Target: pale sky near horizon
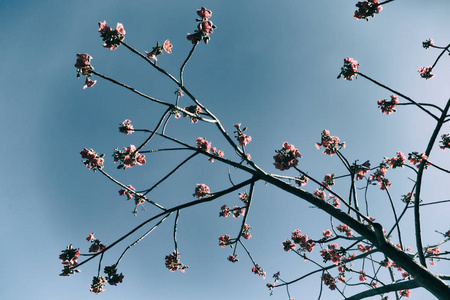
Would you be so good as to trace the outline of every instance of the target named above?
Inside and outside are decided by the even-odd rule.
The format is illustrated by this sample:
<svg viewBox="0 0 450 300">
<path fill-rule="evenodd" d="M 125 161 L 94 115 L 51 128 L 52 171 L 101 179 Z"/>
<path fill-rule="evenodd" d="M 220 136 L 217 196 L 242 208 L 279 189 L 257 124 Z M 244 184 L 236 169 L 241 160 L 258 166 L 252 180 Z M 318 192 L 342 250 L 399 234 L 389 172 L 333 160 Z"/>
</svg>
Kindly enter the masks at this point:
<svg viewBox="0 0 450 300">
<path fill-rule="evenodd" d="M 191 47 L 185 36 L 196 29 L 196 10 L 203 6 L 213 11 L 211 19 L 217 26 L 208 45 L 200 44 L 185 69 L 185 86 L 220 119 L 232 137 L 235 123 L 243 123 L 252 139 L 246 149 L 253 161 L 269 173 L 297 176 L 293 171 L 280 172 L 273 167 L 273 153 L 286 141 L 295 145 L 303 155 L 299 167 L 320 180 L 327 173 L 344 174 L 344 168 L 335 156 L 326 156 L 314 147 L 324 128 L 348 144 L 343 154 L 352 162 L 370 160 L 373 166 L 398 152 L 424 151 L 434 126 L 431 118 L 412 106 L 399 106 L 396 113 L 386 116 L 377 109 L 377 101 L 392 94 L 360 77 L 351 82 L 336 79 L 345 57 L 357 58 L 361 72 L 418 101 L 444 106 L 449 97 L 449 56 L 445 54 L 433 72 L 437 76 L 428 81 L 420 78 L 417 70 L 434 62 L 441 50 L 422 48 L 422 42 L 431 37 L 439 47 L 449 44 L 449 0 L 436 0 L 429 4 L 398 0 L 385 5 L 383 11 L 368 22 L 353 19 L 356 1 L 217 1 L 144 0 L 54 1 L 1 1 L 0 22 L 3 40 L 0 81 L 0 115 L 5 124 L 2 137 L 5 152 L 0 174 L 3 195 L 0 210 L 0 234 L 4 245 L 0 251 L 3 261 L 0 271 L 0 298 L 44 300 L 63 299 L 244 299 L 288 299 L 284 288 L 276 289 L 271 297 L 266 286 L 275 272 L 280 271 L 283 279 L 292 280 L 313 270 L 314 266 L 293 254 L 284 252 L 281 244 L 296 228 L 311 237 L 320 237 L 323 230 L 330 228 L 329 217 L 308 204 L 270 186 L 258 182 L 248 222 L 253 228 L 252 238 L 245 243 L 255 260 L 268 273 L 265 280 L 251 273 L 251 262 L 240 247 L 238 263 L 232 264 L 225 259 L 233 250 L 218 247 L 218 235 L 237 233 L 241 219 L 218 218 L 221 205 L 239 204 L 237 192 L 207 204 L 181 212 L 178 231 L 178 245 L 183 263 L 191 267 L 184 273 L 167 271 L 163 257 L 173 251 L 173 215 L 152 234 L 128 252 L 118 268 L 126 277 L 117 287 L 107 285 L 104 293 L 96 295 L 89 292 L 89 284 L 97 271 L 98 261 L 83 266 L 80 274 L 61 278 L 60 251 L 71 243 L 85 254 L 90 245 L 85 239 L 91 231 L 107 245 L 157 212 L 149 205 L 134 218 L 132 203 L 118 195 L 119 187 L 103 176 L 84 167 L 79 152 L 86 147 L 105 154 L 105 170 L 122 182 L 144 189 L 152 185 L 186 157 L 186 153 L 163 152 L 147 155 L 147 164 L 124 171 L 116 169 L 111 157 L 114 148 L 140 144 L 148 136 L 137 132 L 128 136 L 118 133 L 117 126 L 125 119 L 131 119 L 135 128 L 153 128 L 165 108 L 149 102 L 100 78 L 94 87 L 82 90 L 84 79 L 76 79 L 76 53 L 90 53 L 96 71 L 128 84 L 154 97 L 173 102 L 176 86 L 123 46 L 113 51 L 103 49 L 97 22 L 105 20 L 112 28 L 120 21 L 126 30 L 125 41 L 143 53 L 167 39 L 173 43 L 173 53 L 160 56 L 157 64 L 176 76 Z M 203 157 L 198 158 L 149 195 L 150 199 L 171 207 L 190 200 L 196 184 L 205 182 L 214 192 L 230 187 L 227 166 L 216 161 L 212 164 Z M 238 159 L 213 126 L 204 123 L 190 124 L 187 118 L 169 121 L 168 132 L 194 146 L 196 137 L 203 136 L 224 152 L 227 158 Z M 449 231 L 449 204 L 422 208 L 424 244 L 429 245 L 442 239 L 435 231 Z M 422 198 L 427 202 L 447 199 L 450 192 L 447 175 L 432 169 L 426 171 Z M 403 207 L 399 197 L 411 190 L 414 173 L 407 168 L 389 171 L 388 178 L 392 182 L 391 195 L 399 209 Z M 389 201 L 384 193 L 374 186 L 369 193 L 373 216 L 388 227 L 393 224 Z M 320 274 L 290 286 L 293 299 L 317 299 L 320 288 Z M 405 244 L 415 249 L 411 212 L 402 222 Z M 137 235 L 104 255 L 104 265 L 112 264 L 127 245 L 138 239 Z M 441 151 L 436 144 L 430 159 L 448 169 L 450 151 Z M 434 299 L 427 291 L 414 289 L 409 299 Z M 448 264 L 442 261 L 429 268 L 437 273 L 448 272 Z M 167 142 L 155 138 L 146 150 L 169 146 Z M 229 175 L 237 183 L 248 178 L 232 168 Z M 346 196 L 348 181 L 340 180 L 335 188 Z M 324 287 L 322 299 L 334 299 L 338 294 Z M 321 263 L 318 246 L 310 256 Z M 184 96 L 179 106 L 193 104 Z M 304 188 L 311 192 L 317 188 L 311 184 Z M 450 133 L 448 122 L 441 133 Z M 358 283 L 358 276 L 354 273 L 352 283 Z"/>
</svg>

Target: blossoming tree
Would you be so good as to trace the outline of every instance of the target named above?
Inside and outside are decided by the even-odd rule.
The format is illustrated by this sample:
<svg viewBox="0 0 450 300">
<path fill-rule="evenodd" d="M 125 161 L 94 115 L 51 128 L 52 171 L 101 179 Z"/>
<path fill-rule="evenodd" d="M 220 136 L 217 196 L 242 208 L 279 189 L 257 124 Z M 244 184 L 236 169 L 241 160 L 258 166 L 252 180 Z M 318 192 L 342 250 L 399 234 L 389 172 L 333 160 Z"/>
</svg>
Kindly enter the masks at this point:
<svg viewBox="0 0 450 300">
<path fill-rule="evenodd" d="M 94 70 L 90 54 L 78 54 L 75 66 L 79 77 L 85 76 L 84 88 L 92 88 L 100 78 L 167 109 L 150 129 L 134 128 L 141 122 L 125 119 L 119 126 L 119 131 L 125 135 L 140 134 L 146 135 L 139 146 L 132 145 L 115 149 L 112 155 L 118 169 L 145 168 L 146 156 L 156 152 L 189 152 L 188 156 L 174 168 L 149 187 L 138 189 L 111 176 L 106 170 L 109 162 L 105 155 L 86 148 L 79 152 L 87 169 L 100 173 L 117 185 L 118 194 L 134 201 L 135 215 L 144 204 L 152 207 L 152 216 L 114 241 L 105 244 L 93 233 L 88 233 L 86 240 L 91 244 L 87 251 L 69 244 L 59 256 L 64 267 L 60 276 L 69 276 L 78 272 L 84 264 L 97 260 L 99 266 L 90 286 L 91 293 L 102 293 L 106 284 L 116 285 L 126 278 L 118 269 L 124 255 L 134 246 L 149 235 L 174 214 L 173 237 L 174 251 L 165 255 L 165 264 L 168 270 L 185 272 L 188 266 L 182 263 L 177 240 L 178 220 L 184 209 L 215 201 L 226 195 L 236 194 L 239 202 L 233 206 L 221 205 L 218 217 L 240 219 L 240 228 L 237 232 L 218 236 L 218 246 L 229 249 L 228 260 L 234 264 L 245 256 L 251 272 L 265 278 L 264 262 L 257 262 L 246 244 L 251 237 L 252 228 L 248 223 L 252 202 L 258 201 L 255 191 L 258 182 L 264 182 L 311 204 L 330 216 L 330 224 L 323 224 L 322 236 L 308 237 L 304 231 L 294 228 L 288 239 L 280 240 L 280 246 L 287 252 L 293 253 L 317 267 L 314 271 L 289 280 L 281 276 L 282 271 L 273 273 L 273 280 L 266 284 L 271 293 L 277 288 L 284 287 L 289 299 L 293 299 L 289 287 L 309 276 L 316 276 L 322 287 L 327 287 L 346 299 L 361 299 L 379 294 L 382 299 L 409 297 L 413 288 L 423 287 L 440 299 L 450 299 L 450 289 L 445 280 L 450 280 L 450 275 L 433 273 L 427 266 L 445 262 L 450 251 L 441 250 L 450 239 L 450 228 L 437 228 L 441 236 L 432 246 L 422 243 L 420 210 L 423 205 L 437 204 L 435 200 L 422 203 L 421 192 L 427 169 L 435 168 L 445 174 L 450 173 L 444 166 L 429 159 L 433 146 L 444 150 L 450 148 L 450 134 L 441 132 L 446 122 L 450 120 L 450 99 L 443 108 L 431 103 L 420 103 L 360 72 L 358 60 L 346 57 L 338 77 L 350 81 L 359 76 L 388 91 L 389 98 L 376 101 L 381 112 L 387 115 L 393 114 L 398 106 L 410 105 L 420 110 L 436 124 L 428 139 L 428 146 L 424 151 L 398 152 L 391 157 L 380 157 L 380 163 L 363 162 L 345 157 L 346 143 L 326 129 L 322 131 L 315 145 L 324 155 L 332 156 L 341 162 L 345 172 L 339 175 L 328 174 L 316 179 L 301 167 L 302 150 L 286 140 L 280 147 L 274 146 L 273 166 L 277 174 L 262 169 L 252 158 L 246 147 L 253 139 L 241 123 L 233 125 L 233 135 L 226 131 L 225 126 L 184 84 L 183 73 L 194 52 L 203 43 L 207 45 L 216 27 L 211 20 L 212 12 L 204 7 L 197 10 L 197 29 L 186 37 L 192 46 L 176 77 L 157 64 L 160 55 L 172 53 L 173 46 L 169 39 L 142 53 L 125 42 L 126 30 L 119 22 L 114 30 L 105 21 L 99 23 L 99 31 L 105 48 L 110 50 L 125 47 L 153 69 L 175 85 L 174 101 L 158 99 Z M 227 165 L 244 174 L 247 178 L 234 183 L 230 174 L 228 188 L 217 191 L 207 185 L 207 181 L 193 185 L 192 194 L 195 200 L 189 200 L 171 207 L 151 199 L 152 191 L 164 182 L 169 181 L 195 158 L 203 155 L 209 161 Z M 233 149 L 232 153 L 226 153 L 201 136 L 194 140 L 183 140 L 170 133 L 169 123 L 186 121 L 188 117 L 194 132 L 196 123 L 203 122 L 215 128 L 218 135 Z M 389 208 L 394 220 L 393 225 L 383 225 L 373 218 L 369 208 L 379 205 L 368 200 L 367 194 L 375 188 L 382 190 L 389 203 Z M 387 178 L 389 170 L 407 168 L 414 173 L 409 190 L 402 196 L 400 204 L 390 193 L 391 182 Z M 354 19 L 368 19 L 381 12 L 383 5 L 393 1 L 366 0 L 357 3 Z M 434 76 L 432 72 L 443 55 L 450 52 L 450 45 L 442 47 L 435 45 L 432 39 L 423 42 L 423 47 L 440 51 L 434 63 L 418 70 L 420 76 L 428 80 Z M 142 228 L 147 231 L 127 245 L 114 264 L 107 266 L 102 265 L 103 257 Z M 402 239 L 401 221 L 407 214 L 413 214 L 415 246 L 405 245 Z M 169 148 L 160 148 L 154 142 L 158 137 L 174 145 Z M 347 196 L 339 192 L 338 185 L 345 186 L 343 179 L 348 179 Z M 190 100 L 189 106 L 180 106 L 181 98 Z"/>
</svg>

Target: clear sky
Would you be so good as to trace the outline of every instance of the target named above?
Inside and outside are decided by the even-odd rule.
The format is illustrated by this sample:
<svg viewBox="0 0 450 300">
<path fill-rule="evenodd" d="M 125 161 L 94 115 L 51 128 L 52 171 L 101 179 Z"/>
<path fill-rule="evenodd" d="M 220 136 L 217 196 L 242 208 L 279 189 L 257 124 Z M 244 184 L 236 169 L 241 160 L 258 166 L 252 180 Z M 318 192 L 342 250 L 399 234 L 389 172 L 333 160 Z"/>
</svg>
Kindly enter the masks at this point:
<svg viewBox="0 0 450 300">
<path fill-rule="evenodd" d="M 103 48 L 97 23 L 104 20 L 113 27 L 118 21 L 125 26 L 127 43 L 142 52 L 169 38 L 173 45 L 173 54 L 160 56 L 157 64 L 176 76 L 191 47 L 185 36 L 196 29 L 196 9 L 205 6 L 213 11 L 212 20 L 217 26 L 208 45 L 200 44 L 185 71 L 185 86 L 219 118 L 232 136 L 236 122 L 246 126 L 253 141 L 245 148 L 256 163 L 268 172 L 275 173 L 272 156 L 284 141 L 294 144 L 303 154 L 299 167 L 320 180 L 326 173 L 344 174 L 344 169 L 336 157 L 325 156 L 313 146 L 325 128 L 348 144 L 343 153 L 350 161 L 369 160 L 375 165 L 398 152 L 424 151 L 434 125 L 430 117 L 410 106 L 401 106 L 395 114 L 388 116 L 380 113 L 376 102 L 392 94 L 361 78 L 352 81 L 336 80 L 345 57 L 353 57 L 360 62 L 360 71 L 417 100 L 443 106 L 450 95 L 448 56 L 444 56 L 434 71 L 436 77 L 427 81 L 418 76 L 419 67 L 431 65 L 439 53 L 436 49 L 423 49 L 421 43 L 431 37 L 437 45 L 447 45 L 450 40 L 449 0 L 419 1 L 398 0 L 386 5 L 383 11 L 368 22 L 353 20 L 356 1 L 253 1 L 112 0 L 84 1 L 1 1 L 0 22 L 2 33 L 0 69 L 0 116 L 5 124 L 1 135 L 5 152 L 0 172 L 0 186 L 4 192 L 0 206 L 0 235 L 2 239 L 0 277 L 0 299 L 97 299 L 289 299 L 283 289 L 277 289 L 271 298 L 265 284 L 270 283 L 272 274 L 280 270 L 283 279 L 292 280 L 314 269 L 295 254 L 284 252 L 281 244 L 296 228 L 311 237 L 318 237 L 330 226 L 328 217 L 306 203 L 272 187 L 258 182 L 248 222 L 253 228 L 252 237 L 246 244 L 256 260 L 268 274 L 266 281 L 250 272 L 252 265 L 241 248 L 239 263 L 231 264 L 226 259 L 232 250 L 218 247 L 218 235 L 235 235 L 240 225 L 239 220 L 217 217 L 221 206 L 240 203 L 236 193 L 181 213 L 178 232 L 178 244 L 183 262 L 190 267 L 185 274 L 168 272 L 164 265 L 164 257 L 173 251 L 173 216 L 126 255 L 118 270 L 125 275 L 124 282 L 97 296 L 89 293 L 89 285 L 97 269 L 97 262 L 81 267 L 82 273 L 67 278 L 58 276 L 62 268 L 58 256 L 69 243 L 87 253 L 90 244 L 84 239 L 92 232 L 107 245 L 151 216 L 156 210 L 150 207 L 133 217 L 133 204 L 118 195 L 119 187 L 83 166 L 79 152 L 86 147 L 106 154 L 105 170 L 121 181 L 141 189 L 148 188 L 186 157 L 186 153 L 160 153 L 147 155 L 147 164 L 126 171 L 116 170 L 111 158 L 114 148 L 140 144 L 147 137 L 139 132 L 125 137 L 116 128 L 125 119 L 132 120 L 135 128 L 153 128 L 164 109 L 99 78 L 95 87 L 83 90 L 84 79 L 76 79 L 75 53 L 90 53 L 96 71 L 128 84 L 154 97 L 173 102 L 176 86 L 123 46 L 113 52 Z M 196 183 L 206 183 L 214 192 L 229 187 L 227 166 L 218 162 L 212 164 L 201 156 L 149 195 L 150 199 L 170 207 L 193 199 L 192 194 Z M 170 121 L 167 132 L 193 145 L 198 136 L 205 137 L 232 159 L 238 158 L 210 124 L 191 124 L 184 118 Z M 435 230 L 448 231 L 449 205 L 423 207 L 423 233 L 425 246 L 441 239 Z M 426 174 L 422 198 L 426 201 L 449 199 L 448 176 L 430 169 Z M 410 191 L 413 173 L 407 169 L 393 171 L 388 177 L 392 183 L 391 194 L 400 208 L 400 196 Z M 380 222 L 393 225 L 387 197 L 375 187 L 370 191 L 373 214 Z M 319 293 L 320 277 L 313 276 L 289 288 L 294 299 L 315 299 Z M 411 218 L 407 216 L 402 223 L 405 244 L 415 249 Z M 449 169 L 449 151 L 443 152 L 436 146 L 430 159 Z M 137 235 L 105 255 L 104 264 L 111 264 Z M 433 299 L 428 292 L 415 289 L 410 299 Z M 443 261 L 432 269 L 437 273 L 449 272 Z M 231 176 L 236 183 L 247 177 L 232 169 Z M 166 142 L 156 139 L 147 149 L 168 146 Z M 323 299 L 331 299 L 337 294 L 325 289 Z M 348 181 L 335 188 L 346 195 Z M 179 106 L 192 105 L 185 96 Z M 287 171 L 281 175 L 296 176 L 295 172 Z M 305 189 L 315 191 L 312 184 Z"/>
</svg>

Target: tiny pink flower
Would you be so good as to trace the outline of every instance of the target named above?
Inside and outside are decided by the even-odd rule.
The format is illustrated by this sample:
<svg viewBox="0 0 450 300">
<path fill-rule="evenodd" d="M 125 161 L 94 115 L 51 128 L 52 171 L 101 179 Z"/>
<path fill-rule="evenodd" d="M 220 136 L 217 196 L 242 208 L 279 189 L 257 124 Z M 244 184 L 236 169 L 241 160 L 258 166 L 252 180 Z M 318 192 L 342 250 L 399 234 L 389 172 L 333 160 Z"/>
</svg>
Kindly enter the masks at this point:
<svg viewBox="0 0 450 300">
<path fill-rule="evenodd" d="M 171 44 L 169 40 L 167 40 L 163 43 L 163 47 L 164 51 L 165 51 L 169 54 L 173 53 L 172 52 L 173 45 Z"/>
<path fill-rule="evenodd" d="M 201 7 L 201 9 L 197 10 L 197 12 L 198 16 L 199 16 L 203 19 L 208 19 L 212 16 L 212 12 L 211 10 L 207 10 L 205 7 Z"/>
<path fill-rule="evenodd" d="M 85 83 L 83 87 L 83 89 L 87 89 L 86 88 L 94 86 L 96 84 L 97 80 L 92 81 L 89 77 L 87 77 Z"/>
<path fill-rule="evenodd" d="M 156 62 L 157 61 L 157 57 L 153 52 L 149 52 L 145 51 L 146 55 L 148 59 L 152 59 Z"/>
</svg>

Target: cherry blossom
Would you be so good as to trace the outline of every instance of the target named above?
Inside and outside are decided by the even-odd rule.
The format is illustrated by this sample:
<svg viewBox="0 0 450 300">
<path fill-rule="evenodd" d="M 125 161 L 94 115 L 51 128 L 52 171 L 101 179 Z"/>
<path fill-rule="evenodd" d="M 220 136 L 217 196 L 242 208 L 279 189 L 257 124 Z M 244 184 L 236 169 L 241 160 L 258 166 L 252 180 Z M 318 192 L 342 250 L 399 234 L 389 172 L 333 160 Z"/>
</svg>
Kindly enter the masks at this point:
<svg viewBox="0 0 450 300">
<path fill-rule="evenodd" d="M 433 39 L 427 39 L 426 41 L 422 43 L 423 48 L 428 49 L 429 47 L 434 45 L 434 43 Z"/>
<path fill-rule="evenodd" d="M 196 105 L 192 106 L 186 107 L 183 109 L 193 114 L 198 117 L 201 112 L 202 114 L 202 111 L 200 107 Z M 198 121 L 198 119 L 193 116 L 190 116 L 191 122 L 192 123 L 197 123 Z M 188 115 L 189 114 L 183 113 L 183 117 L 187 117 Z"/>
<path fill-rule="evenodd" d="M 106 273 L 107 275 L 106 279 L 109 284 L 112 285 L 116 286 L 118 283 L 122 283 L 124 276 L 122 273 L 118 274 L 117 275 L 117 270 L 115 265 L 111 265 L 113 266 L 105 266 L 104 271 L 105 275 Z"/>
<path fill-rule="evenodd" d="M 173 45 L 171 44 L 169 40 L 166 40 L 163 44 L 163 48 L 166 53 L 171 54 L 172 52 Z"/>
<path fill-rule="evenodd" d="M 378 100 L 377 105 L 378 103 L 378 106 L 381 110 L 381 112 L 386 114 L 388 115 L 396 111 L 395 109 L 397 104 L 399 103 L 398 97 L 394 95 L 390 95 L 391 99 L 389 102 L 387 99 Z"/>
<path fill-rule="evenodd" d="M 131 126 L 131 121 L 127 119 L 120 124 L 119 129 L 120 132 L 126 134 L 124 135 L 128 135 L 134 132 L 134 128 L 132 124 Z"/>
<path fill-rule="evenodd" d="M 200 200 L 211 195 L 209 187 L 204 184 L 197 184 L 196 188 L 195 189 L 194 197 L 196 197 Z"/>
<path fill-rule="evenodd" d="M 302 156 L 298 150 L 294 146 L 289 144 L 286 142 L 282 144 L 282 149 L 276 151 L 277 154 L 273 157 L 275 161 L 274 165 L 276 169 L 278 169 L 282 171 L 287 170 L 293 167 L 297 166 L 298 162 L 297 158 L 301 158 Z"/>
<path fill-rule="evenodd" d="M 174 252 L 168 255 L 166 255 L 165 260 L 165 264 L 166 268 L 170 270 L 172 272 L 179 270 L 184 273 L 185 273 L 185 269 L 186 269 L 189 267 L 181 263 L 180 258 L 180 254 L 176 251 L 174 251 Z"/>
<path fill-rule="evenodd" d="M 100 170 L 103 168 L 104 158 L 103 160 L 104 154 L 103 154 L 99 156 L 93 149 L 87 150 L 89 149 L 85 148 L 80 152 L 82 159 L 86 159 L 86 160 L 82 162 L 85 164 L 88 169 L 92 169 L 93 171 Z"/>
<path fill-rule="evenodd" d="M 134 145 L 130 145 L 129 147 L 123 147 L 124 151 L 118 150 L 118 148 L 116 148 L 113 154 L 114 160 L 114 162 L 120 162 L 119 166 L 116 168 L 120 169 L 124 169 L 131 168 L 136 165 L 140 166 L 146 163 L 145 156 L 145 155 L 139 153 Z"/>
<path fill-rule="evenodd" d="M 230 245 L 232 243 L 229 235 L 221 235 L 219 238 L 219 246 L 221 247 L 225 247 L 226 245 Z"/>
<path fill-rule="evenodd" d="M 104 291 L 105 282 L 107 282 L 106 278 L 102 276 L 94 276 L 93 279 L 92 283 L 90 286 L 90 291 L 93 293 L 98 294 Z"/>
<path fill-rule="evenodd" d="M 341 143 L 339 138 L 335 136 L 331 136 L 329 131 L 325 129 L 321 134 L 321 142 L 316 143 L 316 148 L 319 149 L 322 147 L 326 148 L 323 152 L 323 153 L 331 156 L 337 153 L 337 151 L 341 149 L 341 148 L 345 148 L 345 142 Z"/>
<path fill-rule="evenodd" d="M 418 71 L 421 77 L 426 79 L 427 80 L 433 78 L 435 75 L 431 73 L 432 69 L 432 67 L 430 66 L 428 67 L 421 67 Z"/>
<path fill-rule="evenodd" d="M 107 26 L 106 21 L 102 22 L 99 22 L 99 31 L 104 42 L 103 47 L 104 47 L 110 50 L 113 50 L 117 49 L 120 44 L 125 38 L 125 33 L 126 33 L 122 24 L 121 23 L 117 23 L 116 29 L 114 31 L 111 27 Z"/>
<path fill-rule="evenodd" d="M 375 14 L 377 14 L 383 9 L 378 0 L 366 0 L 364 1 L 359 1 L 355 6 L 359 8 L 354 12 L 354 18 L 358 20 L 363 19 L 369 20 L 369 17 L 374 17 Z"/>
<path fill-rule="evenodd" d="M 350 81 L 354 78 L 352 77 L 356 77 L 358 72 L 358 65 L 359 67 L 358 61 L 353 59 L 353 58 L 348 57 L 344 59 L 344 65 L 341 69 L 341 73 L 337 76 L 338 80 L 341 76 L 341 75 L 345 77 L 343 78 Z"/>
</svg>

